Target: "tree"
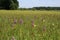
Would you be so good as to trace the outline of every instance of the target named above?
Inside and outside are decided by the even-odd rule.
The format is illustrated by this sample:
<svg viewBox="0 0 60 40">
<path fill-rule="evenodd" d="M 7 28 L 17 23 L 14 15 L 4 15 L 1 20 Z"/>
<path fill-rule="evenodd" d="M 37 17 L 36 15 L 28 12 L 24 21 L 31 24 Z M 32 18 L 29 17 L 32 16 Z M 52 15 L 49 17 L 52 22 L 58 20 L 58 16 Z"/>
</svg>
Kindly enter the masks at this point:
<svg viewBox="0 0 60 40">
<path fill-rule="evenodd" d="M 17 0 L 0 0 L 0 9 L 9 9 L 7 10 L 13 9 L 11 10 L 15 9 L 18 9 L 18 5 L 19 7 L 18 2 Z"/>
</svg>

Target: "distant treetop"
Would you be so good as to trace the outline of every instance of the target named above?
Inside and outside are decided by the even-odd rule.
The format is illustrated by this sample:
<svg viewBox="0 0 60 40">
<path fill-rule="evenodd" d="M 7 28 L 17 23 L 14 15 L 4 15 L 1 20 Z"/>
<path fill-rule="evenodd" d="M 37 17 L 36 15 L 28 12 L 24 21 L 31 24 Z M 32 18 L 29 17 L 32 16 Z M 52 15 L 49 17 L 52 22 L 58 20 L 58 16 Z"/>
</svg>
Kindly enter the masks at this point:
<svg viewBox="0 0 60 40">
<path fill-rule="evenodd" d="M 2 9 L 13 10 L 18 9 L 19 4 L 17 0 L 0 0 L 0 9 Z"/>
</svg>

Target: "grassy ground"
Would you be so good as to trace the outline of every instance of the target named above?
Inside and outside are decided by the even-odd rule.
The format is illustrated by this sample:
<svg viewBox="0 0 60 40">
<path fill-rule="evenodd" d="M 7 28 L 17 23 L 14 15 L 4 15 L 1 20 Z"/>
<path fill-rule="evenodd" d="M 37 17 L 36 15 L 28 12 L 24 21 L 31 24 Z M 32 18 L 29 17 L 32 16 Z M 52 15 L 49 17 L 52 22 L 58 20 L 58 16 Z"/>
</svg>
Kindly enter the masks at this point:
<svg viewBox="0 0 60 40">
<path fill-rule="evenodd" d="M 0 40 L 60 40 L 60 12 L 58 11 L 22 11 L 14 10 L 16 11 L 11 10 L 11 11 L 4 10 L 0 10 Z"/>
</svg>

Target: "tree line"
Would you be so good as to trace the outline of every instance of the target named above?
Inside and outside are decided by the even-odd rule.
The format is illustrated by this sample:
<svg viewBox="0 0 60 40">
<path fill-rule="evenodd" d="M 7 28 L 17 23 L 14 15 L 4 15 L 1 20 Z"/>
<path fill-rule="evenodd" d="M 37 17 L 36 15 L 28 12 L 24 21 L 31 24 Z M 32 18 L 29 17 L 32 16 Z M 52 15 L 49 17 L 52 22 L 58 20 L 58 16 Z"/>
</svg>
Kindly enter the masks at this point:
<svg viewBox="0 0 60 40">
<path fill-rule="evenodd" d="M 20 8 L 20 10 L 60 10 L 60 7 L 34 7 L 32 8 Z"/>
</svg>

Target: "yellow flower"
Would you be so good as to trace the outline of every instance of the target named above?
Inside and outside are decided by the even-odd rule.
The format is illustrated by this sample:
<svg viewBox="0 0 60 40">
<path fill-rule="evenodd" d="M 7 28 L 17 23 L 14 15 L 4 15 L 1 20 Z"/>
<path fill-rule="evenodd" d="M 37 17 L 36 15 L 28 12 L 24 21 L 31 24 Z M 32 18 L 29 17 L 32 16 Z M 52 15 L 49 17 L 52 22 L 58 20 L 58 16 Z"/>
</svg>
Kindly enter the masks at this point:
<svg viewBox="0 0 60 40">
<path fill-rule="evenodd" d="M 45 22 L 45 20 L 42 21 Z"/>
<path fill-rule="evenodd" d="M 37 25 L 34 25 L 35 28 Z"/>
<path fill-rule="evenodd" d="M 52 23 L 53 26 L 56 24 Z"/>
</svg>

